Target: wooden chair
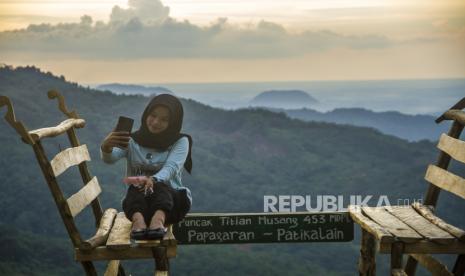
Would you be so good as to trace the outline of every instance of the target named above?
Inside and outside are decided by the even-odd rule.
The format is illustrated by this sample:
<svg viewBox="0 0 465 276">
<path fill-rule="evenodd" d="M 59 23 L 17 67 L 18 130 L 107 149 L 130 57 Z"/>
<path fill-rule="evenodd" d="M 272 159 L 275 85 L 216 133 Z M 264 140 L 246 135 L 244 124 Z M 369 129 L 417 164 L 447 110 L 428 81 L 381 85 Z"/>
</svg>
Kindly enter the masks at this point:
<svg viewBox="0 0 465 276">
<path fill-rule="evenodd" d="M 0 108 L 5 105 L 8 109 L 5 118 L 21 137 L 22 141 L 32 146 L 33 150 L 65 226 L 74 247 L 76 261 L 81 263 L 87 275 L 98 275 L 92 261 L 109 260 L 105 275 L 126 275 L 119 260 L 130 259 L 154 258 L 156 268 L 155 275 L 167 275 L 169 270 L 169 258 L 175 257 L 177 242 L 173 236 L 171 226 L 162 241 L 142 241 L 136 243 L 130 240 L 131 223 L 122 212 L 118 214 L 115 209 L 102 210 L 98 197 L 101 191 L 97 178 L 90 175 L 86 162 L 90 161 L 90 156 L 86 145 L 81 145 L 76 134 L 76 129 L 85 127 L 85 121 L 75 112 L 69 112 L 66 107 L 63 96 L 55 91 L 48 91 L 49 99 L 57 98 L 59 103 L 59 109 L 69 118 L 54 127 L 43 128 L 30 131 L 20 122 L 16 120 L 13 107 L 8 97 L 0 95 Z M 65 198 L 57 180 L 58 176 L 72 166 L 78 166 L 83 183 L 83 188 L 69 198 Z M 82 239 L 74 219 L 86 206 L 91 206 L 97 227 L 95 235 L 88 239 Z M 50 161 L 41 143 L 42 139 L 61 135 L 66 133 L 71 147 L 60 152 Z"/>
<path fill-rule="evenodd" d="M 454 120 L 449 133 L 441 135 L 438 146 L 440 154 L 436 165 L 429 165 L 425 177 L 430 184 L 422 204 L 416 203 L 410 206 L 361 207 L 357 206 L 349 206 L 349 211 L 353 220 L 362 227 L 361 253 L 359 263 L 359 275 L 376 275 L 375 256 L 376 252 L 391 254 L 391 275 L 414 275 L 418 262 L 434 275 L 465 275 L 465 231 L 447 223 L 433 213 L 438 199 L 440 189 L 445 190 L 465 199 L 465 179 L 452 173 L 448 169 L 451 158 L 461 162 L 465 164 L 465 142 L 459 139 L 465 124 L 465 112 L 459 110 L 465 107 L 465 97 L 451 109 L 438 118 L 437 123 L 443 119 Z M 458 254 L 452 273 L 448 271 L 446 266 L 429 254 Z M 406 264 L 403 268 L 403 254 L 410 255 Z M 465 210 L 454 210 L 458 212 L 464 212 Z"/>
</svg>

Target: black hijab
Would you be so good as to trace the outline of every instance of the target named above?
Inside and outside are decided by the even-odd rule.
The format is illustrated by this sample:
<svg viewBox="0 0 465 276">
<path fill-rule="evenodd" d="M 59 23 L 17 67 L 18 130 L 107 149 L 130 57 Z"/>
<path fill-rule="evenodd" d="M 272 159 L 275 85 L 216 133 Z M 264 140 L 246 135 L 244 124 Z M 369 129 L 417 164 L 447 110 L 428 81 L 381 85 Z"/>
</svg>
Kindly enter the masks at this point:
<svg viewBox="0 0 465 276">
<path fill-rule="evenodd" d="M 141 146 L 149 148 L 153 148 L 157 150 L 164 151 L 182 137 L 187 137 L 189 141 L 189 151 L 183 167 L 191 174 L 192 166 L 191 150 L 193 142 L 191 136 L 180 132 L 182 127 L 183 119 L 183 108 L 181 102 L 176 97 L 169 94 L 161 94 L 154 97 L 149 103 L 143 113 L 141 120 L 141 125 L 139 129 L 131 134 L 131 137 Z M 154 134 L 149 131 L 146 124 L 147 118 L 152 111 L 158 104 L 167 107 L 170 112 L 170 121 L 167 129 L 160 133 Z"/>
</svg>

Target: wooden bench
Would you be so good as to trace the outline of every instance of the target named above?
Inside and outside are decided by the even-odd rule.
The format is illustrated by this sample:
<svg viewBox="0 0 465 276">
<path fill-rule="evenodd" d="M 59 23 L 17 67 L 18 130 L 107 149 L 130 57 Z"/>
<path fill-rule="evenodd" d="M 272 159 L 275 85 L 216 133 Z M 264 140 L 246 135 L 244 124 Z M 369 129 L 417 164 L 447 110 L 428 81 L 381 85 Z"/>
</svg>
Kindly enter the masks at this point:
<svg viewBox="0 0 465 276">
<path fill-rule="evenodd" d="M 447 223 L 433 213 L 437 203 L 440 190 L 445 190 L 465 199 L 465 180 L 461 177 L 454 174 L 447 169 L 452 158 L 465 164 L 465 142 L 459 139 L 461 133 L 465 124 L 465 112 L 458 109 L 451 109 L 438 118 L 437 122 L 444 119 L 453 120 L 451 128 L 448 134 L 442 134 L 439 140 L 438 147 L 440 152 L 437 164 L 428 166 L 425 178 L 430 184 L 422 205 L 418 202 L 408 206 L 395 206 L 371 207 L 349 206 L 349 213 L 353 220 L 361 226 L 362 230 L 361 247 L 359 263 L 359 275 L 376 275 L 375 255 L 377 251 L 381 253 L 391 254 L 391 275 L 414 275 L 418 262 L 434 275 L 465 275 L 465 231 Z M 452 273 L 440 262 L 430 254 L 458 254 Z M 410 255 L 404 268 L 403 264 L 403 254 Z M 465 98 L 460 101 L 462 109 Z M 456 210 L 456 212 L 464 212 L 465 210 Z M 459 104 L 453 106 L 458 108 Z"/>
<path fill-rule="evenodd" d="M 104 276 L 118 275 L 123 276 L 125 272 L 119 260 L 154 258 L 156 268 L 155 275 L 167 275 L 169 271 L 169 259 L 176 256 L 177 244 L 220 244 L 265 243 L 328 242 L 349 242 L 353 240 L 354 232 L 353 222 L 347 212 L 311 213 L 307 212 L 295 213 L 191 213 L 179 224 L 169 227 L 169 231 L 161 241 L 130 241 L 131 223 L 122 212 L 118 213 L 116 209 L 111 208 L 103 211 L 98 198 L 101 191 L 97 178 L 91 176 L 87 168 L 90 156 L 86 145 L 81 145 L 76 135 L 76 129 L 84 127 L 85 121 L 78 116 L 76 112 L 68 112 L 62 96 L 57 91 L 48 91 L 49 99 L 58 99 L 60 110 L 69 118 L 57 126 L 29 131 L 15 117 L 13 107 L 9 99 L 0 95 L 0 108 L 6 105 L 8 109 L 5 118 L 16 131 L 24 142 L 32 146 L 36 157 L 73 245 L 76 261 L 81 263 L 87 275 L 97 275 L 93 261 L 109 261 Z M 56 178 L 72 166 L 78 166 L 84 185 L 82 189 L 68 198 L 65 198 Z M 82 239 L 74 219 L 87 205 L 92 208 L 97 228 L 95 235 L 88 239 Z M 71 146 L 57 154 L 53 159 L 48 159 L 41 142 L 45 138 L 58 136 L 64 133 L 68 136 Z"/>
<path fill-rule="evenodd" d="M 4 106 L 8 108 L 5 118 L 10 125 L 17 131 L 23 141 L 32 147 L 43 174 L 53 197 L 56 205 L 75 250 L 75 259 L 81 263 L 87 275 L 98 275 L 92 261 L 105 260 L 110 261 L 105 272 L 105 276 L 117 275 L 121 276 L 125 274 L 119 260 L 147 258 L 154 258 L 156 267 L 155 275 L 167 275 L 169 268 L 169 263 L 168 259 L 176 256 L 176 241 L 172 233 L 172 226 L 162 240 L 155 241 L 135 242 L 130 240 L 131 223 L 122 212 L 118 214 L 115 209 L 102 210 L 98 197 L 101 192 L 101 188 L 96 177 L 90 175 L 86 162 L 90 162 L 90 156 L 86 145 L 81 145 L 76 134 L 76 129 L 84 127 L 85 121 L 78 116 L 76 112 L 68 112 L 63 97 L 57 91 L 49 91 L 47 96 L 51 99 L 58 99 L 59 109 L 69 118 L 54 127 L 44 128 L 28 131 L 22 123 L 16 120 L 13 107 L 8 97 L 0 95 L 0 107 Z M 58 183 L 57 177 L 68 169 L 77 165 L 83 182 L 83 187 L 77 192 L 68 198 L 65 197 Z M 92 209 L 97 228 L 96 234 L 89 239 L 83 239 L 79 232 L 74 219 L 82 210 L 90 205 Z M 50 161 L 42 145 L 43 138 L 55 137 L 66 133 L 71 146 L 55 155 Z"/>
</svg>

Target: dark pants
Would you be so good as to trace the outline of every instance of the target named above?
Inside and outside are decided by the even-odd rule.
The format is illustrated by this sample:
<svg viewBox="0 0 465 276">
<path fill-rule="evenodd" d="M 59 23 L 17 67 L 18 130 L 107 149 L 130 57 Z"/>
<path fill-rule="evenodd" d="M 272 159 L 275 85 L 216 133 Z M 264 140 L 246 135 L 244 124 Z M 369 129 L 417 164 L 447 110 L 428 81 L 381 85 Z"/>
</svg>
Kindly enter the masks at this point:
<svg viewBox="0 0 465 276">
<path fill-rule="evenodd" d="M 157 210 L 163 210 L 166 215 L 165 224 L 175 224 L 182 220 L 190 209 L 190 203 L 185 190 L 177 190 L 164 183 L 158 182 L 154 184 L 152 195 L 145 196 L 143 191 L 141 192 L 135 187 L 131 185 L 128 189 L 126 196 L 123 201 L 123 210 L 127 218 L 132 221 L 132 217 L 134 213 L 139 212 L 143 215 L 147 225 L 149 225 L 152 217 Z"/>
</svg>

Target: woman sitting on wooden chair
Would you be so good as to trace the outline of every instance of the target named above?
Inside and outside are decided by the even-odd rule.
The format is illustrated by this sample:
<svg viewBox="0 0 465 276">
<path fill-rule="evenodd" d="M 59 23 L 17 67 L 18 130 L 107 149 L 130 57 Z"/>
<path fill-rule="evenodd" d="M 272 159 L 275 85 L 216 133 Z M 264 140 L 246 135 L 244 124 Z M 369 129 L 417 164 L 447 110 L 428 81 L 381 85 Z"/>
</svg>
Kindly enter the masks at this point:
<svg viewBox="0 0 465 276">
<path fill-rule="evenodd" d="M 177 223 L 182 220 L 190 209 L 192 199 L 190 190 L 182 185 L 181 177 L 183 166 L 190 174 L 192 167 L 191 151 L 192 140 L 189 135 L 180 133 L 183 119 L 183 108 L 181 103 L 176 97 L 166 94 L 162 94 L 153 98 L 144 110 L 141 121 L 141 127 L 135 133 L 116 131 L 110 132 L 101 144 L 101 157 L 105 163 L 113 163 L 122 158 L 126 158 L 127 162 L 126 176 L 139 176 L 129 187 L 122 205 L 126 217 L 133 222 L 131 233 L 131 238 L 136 240 L 153 239 L 161 239 L 166 233 L 165 225 Z"/>
</svg>

